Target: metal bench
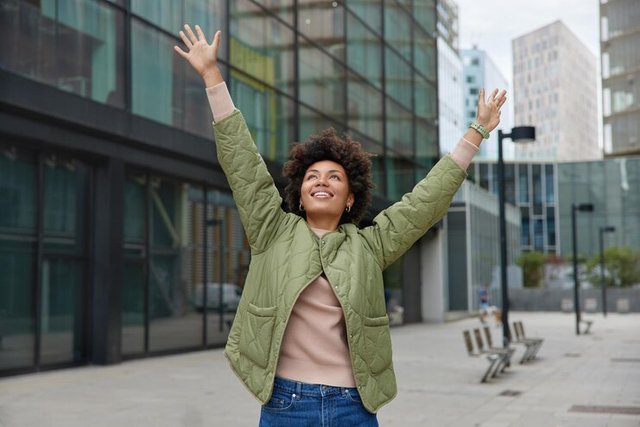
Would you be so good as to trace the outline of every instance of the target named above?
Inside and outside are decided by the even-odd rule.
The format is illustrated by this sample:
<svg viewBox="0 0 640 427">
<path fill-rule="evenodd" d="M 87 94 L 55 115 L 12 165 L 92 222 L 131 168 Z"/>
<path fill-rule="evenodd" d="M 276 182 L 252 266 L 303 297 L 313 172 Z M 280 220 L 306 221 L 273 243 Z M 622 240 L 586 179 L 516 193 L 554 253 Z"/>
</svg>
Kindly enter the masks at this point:
<svg viewBox="0 0 640 427">
<path fill-rule="evenodd" d="M 501 358 L 500 363 L 497 365 L 493 374 L 494 377 L 499 373 L 503 372 L 506 367 L 510 365 L 510 360 L 514 350 L 510 348 L 495 348 L 487 341 L 488 345 L 486 349 L 485 348 L 481 333 L 477 327 L 473 330 L 477 348 L 480 353 L 495 354 L 499 355 Z"/>
<path fill-rule="evenodd" d="M 590 331 L 593 321 L 591 320 L 585 320 L 581 319 L 580 322 L 580 324 L 584 324 L 585 326 L 584 331 L 581 333 L 585 334 L 588 334 Z"/>
<path fill-rule="evenodd" d="M 522 364 L 534 359 L 541 346 L 545 339 L 534 337 L 536 338 L 529 338 L 525 336 L 524 328 L 521 321 L 513 321 L 513 327 L 515 332 L 516 340 L 512 342 L 525 345 L 525 350 L 520 362 Z"/>
<path fill-rule="evenodd" d="M 475 352 L 472 339 L 471 334 L 468 330 L 464 330 L 463 334 L 465 345 L 469 356 L 478 357 L 484 355 L 489 362 L 489 365 L 481 379 L 482 383 L 486 382 L 489 378 L 495 375 L 495 372 L 499 363 L 501 363 L 502 357 L 497 354 L 484 354 L 479 352 Z"/>
</svg>

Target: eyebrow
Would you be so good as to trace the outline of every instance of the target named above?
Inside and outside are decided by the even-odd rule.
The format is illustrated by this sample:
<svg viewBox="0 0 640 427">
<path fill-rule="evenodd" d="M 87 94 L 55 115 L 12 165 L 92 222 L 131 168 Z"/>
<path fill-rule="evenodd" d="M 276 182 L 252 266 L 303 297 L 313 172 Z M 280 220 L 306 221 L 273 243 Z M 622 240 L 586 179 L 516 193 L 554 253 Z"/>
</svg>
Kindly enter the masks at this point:
<svg viewBox="0 0 640 427">
<path fill-rule="evenodd" d="M 332 173 L 337 172 L 341 174 L 345 174 L 343 172 L 339 170 L 334 169 L 332 170 L 327 171 L 327 173 Z M 314 170 L 308 170 L 307 173 L 311 172 L 315 172 L 320 173 L 320 171 L 316 169 L 312 169 Z"/>
</svg>

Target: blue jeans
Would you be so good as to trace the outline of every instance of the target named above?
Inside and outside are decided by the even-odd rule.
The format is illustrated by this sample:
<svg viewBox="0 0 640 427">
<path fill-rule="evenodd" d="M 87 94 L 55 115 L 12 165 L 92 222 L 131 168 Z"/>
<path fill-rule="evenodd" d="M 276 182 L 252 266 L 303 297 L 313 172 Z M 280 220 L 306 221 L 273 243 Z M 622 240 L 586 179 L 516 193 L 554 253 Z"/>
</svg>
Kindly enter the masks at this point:
<svg viewBox="0 0 640 427">
<path fill-rule="evenodd" d="M 308 426 L 319 427 L 360 426 L 365 427 L 378 425 L 376 414 L 369 413 L 364 407 L 356 388 L 348 388 L 305 383 L 276 377 L 271 399 L 262 407 L 259 427 L 284 426 Z"/>
</svg>

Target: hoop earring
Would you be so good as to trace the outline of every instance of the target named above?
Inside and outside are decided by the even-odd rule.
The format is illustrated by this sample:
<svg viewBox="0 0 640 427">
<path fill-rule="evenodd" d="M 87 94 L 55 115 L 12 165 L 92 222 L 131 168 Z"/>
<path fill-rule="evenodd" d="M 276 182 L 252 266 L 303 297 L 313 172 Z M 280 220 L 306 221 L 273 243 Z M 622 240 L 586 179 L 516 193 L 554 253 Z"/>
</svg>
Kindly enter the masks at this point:
<svg viewBox="0 0 640 427">
<path fill-rule="evenodd" d="M 351 205 L 347 205 L 346 209 L 344 210 L 348 213 L 349 213 L 351 209 Z"/>
<path fill-rule="evenodd" d="M 300 211 L 304 211 L 304 208 L 302 204 L 301 203 L 300 201 L 299 203 L 299 209 Z"/>
</svg>

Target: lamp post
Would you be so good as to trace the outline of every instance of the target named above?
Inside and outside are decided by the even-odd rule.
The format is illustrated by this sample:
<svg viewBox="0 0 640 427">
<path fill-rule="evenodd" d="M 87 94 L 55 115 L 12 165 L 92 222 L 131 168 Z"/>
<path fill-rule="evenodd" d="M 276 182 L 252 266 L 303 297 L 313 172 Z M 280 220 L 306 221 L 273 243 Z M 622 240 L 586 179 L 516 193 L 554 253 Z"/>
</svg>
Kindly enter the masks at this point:
<svg viewBox="0 0 640 427">
<path fill-rule="evenodd" d="M 593 204 L 573 204 L 572 206 L 572 234 L 573 256 L 574 291 L 574 305 L 576 320 L 576 335 L 580 335 L 580 331 L 579 327 L 580 319 L 579 290 L 579 284 L 577 260 L 577 241 L 576 218 L 576 211 L 587 212 L 593 212 L 594 208 Z"/>
<path fill-rule="evenodd" d="M 510 138 L 514 143 L 519 142 L 529 142 L 535 140 L 535 127 L 529 126 L 521 126 L 512 128 L 511 133 L 505 133 L 501 130 L 498 130 L 498 171 L 499 193 L 499 222 L 500 244 L 500 279 L 502 301 L 501 316 L 503 331 L 503 346 L 508 347 L 510 341 L 509 336 L 508 309 L 509 311 L 508 296 L 507 265 L 506 219 L 505 218 L 505 182 L 504 171 L 503 148 L 503 139 Z"/>
<path fill-rule="evenodd" d="M 615 227 L 611 226 L 600 226 L 599 231 L 600 260 L 601 285 L 602 291 L 602 304 L 603 316 L 606 317 L 607 315 L 606 292 L 606 287 L 604 271 L 605 264 L 604 253 L 604 233 L 615 232 Z"/>
</svg>

